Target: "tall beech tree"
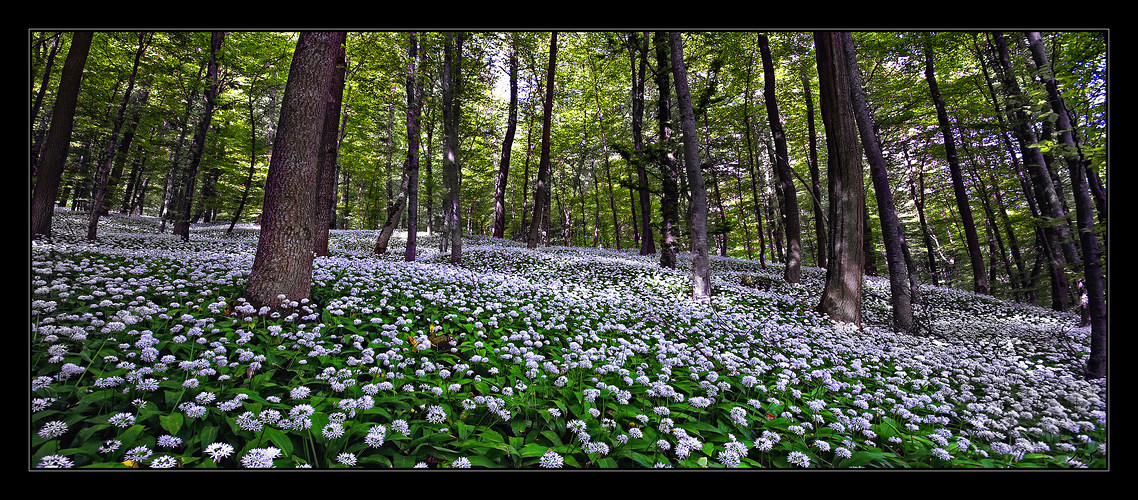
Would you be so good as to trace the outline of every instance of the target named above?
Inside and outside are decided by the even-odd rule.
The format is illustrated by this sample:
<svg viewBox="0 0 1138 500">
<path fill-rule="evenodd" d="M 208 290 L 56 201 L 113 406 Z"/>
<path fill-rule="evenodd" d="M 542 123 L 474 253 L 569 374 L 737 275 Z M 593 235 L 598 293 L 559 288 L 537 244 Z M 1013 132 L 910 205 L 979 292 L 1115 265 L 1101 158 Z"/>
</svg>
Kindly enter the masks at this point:
<svg viewBox="0 0 1138 500">
<path fill-rule="evenodd" d="M 631 109 L 631 128 L 634 152 L 644 153 L 643 130 L 643 121 L 645 101 L 644 96 L 645 88 L 649 38 L 647 33 L 632 32 L 628 36 L 627 42 L 630 59 L 632 86 Z M 648 255 L 657 253 L 652 229 L 652 204 L 650 198 L 648 175 L 643 155 L 639 154 L 633 156 L 636 169 L 640 224 L 640 255 Z"/>
<path fill-rule="evenodd" d="M 333 78 L 342 34 L 331 32 L 304 32 L 299 35 L 283 97 L 276 139 L 266 182 L 260 234 L 252 268 L 243 296 L 255 307 L 280 308 L 283 300 L 298 301 L 309 297 L 312 279 L 314 220 L 312 212 L 317 194 L 318 165 L 324 121 L 327 115 L 329 89 Z"/>
<path fill-rule="evenodd" d="M 940 93 L 935 73 L 934 52 L 932 46 L 931 36 L 927 36 L 923 43 L 925 62 L 925 74 L 930 90 L 931 97 L 935 107 L 951 178 L 958 211 L 965 236 L 973 277 L 973 289 L 976 293 L 983 294 L 989 293 L 983 258 L 968 196 L 964 183 L 955 143 L 954 135 L 943 98 Z"/>
<path fill-rule="evenodd" d="M 691 248 L 693 287 L 693 298 L 697 300 L 707 300 L 711 297 L 710 264 L 707 237 L 707 221 L 708 215 L 706 191 L 699 154 L 699 146 L 694 114 L 685 63 L 683 59 L 683 40 L 680 32 L 669 32 L 671 64 L 681 116 L 684 160 L 691 197 L 689 213 L 691 228 Z"/>
<path fill-rule="evenodd" d="M 411 32 L 408 41 L 408 56 L 406 84 L 407 100 L 407 130 L 408 140 L 406 166 L 408 180 L 407 203 L 407 229 L 408 233 L 404 256 L 405 261 L 410 262 L 416 260 L 419 211 L 419 163 L 420 153 L 422 94 L 422 80 L 419 57 L 418 37 L 417 33 Z"/>
<path fill-rule="evenodd" d="M 790 167 L 786 139 L 779 113 L 775 90 L 775 73 L 770 48 L 769 40 L 766 34 L 760 33 L 758 39 L 764 74 L 764 96 L 769 125 L 775 148 L 775 170 L 777 177 L 778 189 L 785 228 L 786 246 L 784 279 L 789 283 L 799 283 L 801 278 L 801 227 L 797 191 L 793 183 L 793 174 Z"/>
<path fill-rule="evenodd" d="M 893 326 L 894 330 L 907 333 L 913 330 L 914 324 L 910 275 L 905 256 L 907 252 L 901 228 L 892 197 L 887 168 L 877 135 L 871 110 L 867 101 L 858 66 L 855 46 L 850 32 L 841 32 L 842 49 L 848 69 L 849 94 L 852 100 L 853 111 L 866 158 L 870 167 L 870 175 L 876 198 L 885 249 L 890 284 Z"/>
<path fill-rule="evenodd" d="M 862 251 L 864 230 L 864 196 L 862 162 L 862 153 L 850 89 L 849 65 L 845 62 L 842 34 L 838 32 L 816 32 L 814 36 L 819 78 L 820 104 L 826 137 L 829 216 L 828 264 L 825 284 L 817 310 L 838 321 L 861 325 L 861 311 L 864 258 Z"/>
<path fill-rule="evenodd" d="M 93 33 L 89 31 L 78 31 L 73 34 L 67 56 L 62 71 L 52 115 L 50 127 L 45 140 L 36 174 L 36 182 L 33 190 L 31 204 L 31 234 L 33 238 L 50 238 L 52 218 L 60 181 L 64 168 L 64 163 L 69 151 L 76 107 L 84 68 L 90 49 Z"/>
</svg>

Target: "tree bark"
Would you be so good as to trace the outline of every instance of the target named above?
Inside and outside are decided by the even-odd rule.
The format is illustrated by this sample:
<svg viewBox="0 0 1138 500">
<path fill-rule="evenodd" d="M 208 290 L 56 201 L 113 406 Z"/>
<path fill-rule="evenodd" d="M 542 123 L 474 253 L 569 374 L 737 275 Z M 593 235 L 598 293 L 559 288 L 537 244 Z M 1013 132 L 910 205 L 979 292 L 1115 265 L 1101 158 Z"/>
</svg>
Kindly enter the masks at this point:
<svg viewBox="0 0 1138 500">
<path fill-rule="evenodd" d="M 417 254 L 418 213 L 419 197 L 418 193 L 419 177 L 419 154 L 421 131 L 421 113 L 422 101 L 421 76 L 417 68 L 419 63 L 418 40 L 416 33 L 411 33 L 409 38 L 408 53 L 408 75 L 406 80 L 408 105 L 407 118 L 408 149 L 407 162 L 408 181 L 407 204 L 408 235 L 404 258 L 407 262 L 415 261 Z"/>
<path fill-rule="evenodd" d="M 856 324 L 860 329 L 864 258 L 862 254 L 864 195 L 862 167 L 862 155 L 850 92 L 848 65 L 844 63 L 841 34 L 833 32 L 816 32 L 814 36 L 820 85 L 820 104 L 827 141 L 828 161 L 827 165 L 829 212 L 828 264 L 824 289 L 817 310 L 836 321 Z"/>
<path fill-rule="evenodd" d="M 785 223 L 785 234 L 787 245 L 784 279 L 789 283 L 799 283 L 801 279 L 801 227 L 798 201 L 788 156 L 785 134 L 780 119 L 775 92 L 775 73 L 771 56 L 768 37 L 764 34 L 759 34 L 758 38 L 761 57 L 764 69 L 764 94 L 769 125 L 775 145 L 776 159 L 775 168 L 778 179 L 782 213 Z"/>
<path fill-rule="evenodd" d="M 243 296 L 255 307 L 281 308 L 282 300 L 300 301 L 308 297 L 311 289 L 314 233 L 312 212 L 317 192 L 318 168 L 323 122 L 327 115 L 327 98 L 338 49 L 336 45 L 341 36 L 327 32 L 302 32 L 299 37 L 292 60 L 281 108 L 277 135 L 266 181 L 260 236 L 251 272 Z"/>
<path fill-rule="evenodd" d="M 74 33 L 61 75 L 50 127 L 43 148 L 39 165 L 36 171 L 36 181 L 31 200 L 31 233 L 33 238 L 51 238 L 51 224 L 58 189 L 70 143 L 79 91 L 86 59 L 88 55 L 93 35 L 89 30 Z"/>
<path fill-rule="evenodd" d="M 708 301 L 711 295 L 710 266 L 707 238 L 707 219 L 708 215 L 706 190 L 699 155 L 699 147 L 690 90 L 687 79 L 686 67 L 683 58 L 683 46 L 682 35 L 678 32 L 669 32 L 672 68 L 680 111 L 683 135 L 683 152 L 691 198 L 689 214 L 691 223 L 691 247 L 693 290 L 693 299 L 700 301 Z"/>
<path fill-rule="evenodd" d="M 550 148 L 553 96 L 557 49 L 557 32 L 552 32 L 550 36 L 549 53 L 549 62 L 546 73 L 546 93 L 543 105 L 543 128 L 541 142 L 541 151 L 534 197 L 534 202 L 527 244 L 527 248 L 536 248 L 539 242 L 549 236 L 541 234 L 543 221 L 549 217 L 547 206 L 549 197 L 551 172 L 550 157 Z"/>
<path fill-rule="evenodd" d="M 338 36 L 329 42 L 335 44 L 336 50 L 332 79 L 326 94 L 327 98 L 326 115 L 323 122 L 318 164 L 317 196 L 315 202 L 313 227 L 315 231 L 313 252 L 318 256 L 327 256 L 329 252 L 329 241 L 330 229 L 334 222 L 336 167 L 339 145 L 339 128 L 346 74 L 346 32 L 334 32 Z"/>
<path fill-rule="evenodd" d="M 662 190 L 661 209 L 662 216 L 661 233 L 661 250 L 660 263 L 661 267 L 674 269 L 676 266 L 679 189 L 673 155 L 671 148 L 670 85 L 668 73 L 669 61 L 667 35 L 663 32 L 654 32 L 653 39 L 657 60 L 656 79 L 659 90 L 657 108 L 658 138 L 657 153 L 661 171 Z"/>
<path fill-rule="evenodd" d="M 958 210 L 965 236 L 973 277 L 973 290 L 979 294 L 989 294 L 988 283 L 984 271 L 984 263 L 970 205 L 957 155 L 953 133 L 944 102 L 939 91 L 935 75 L 934 56 L 930 40 L 925 40 L 924 46 L 925 58 L 925 76 L 930 88 L 931 95 L 936 111 L 945 149 Z"/>
<path fill-rule="evenodd" d="M 461 260 L 462 232 L 460 207 L 459 164 L 459 116 L 460 108 L 462 47 L 464 35 L 447 32 L 444 58 L 443 87 L 444 160 L 443 165 L 443 173 L 444 187 L 447 191 L 444 206 L 445 223 L 447 235 L 444 241 L 449 240 L 450 250 L 450 262 L 457 265 Z"/>
<path fill-rule="evenodd" d="M 914 326 L 910 277 L 905 258 L 903 235 L 893 201 L 887 169 L 861 79 L 852 36 L 847 32 L 841 32 L 841 39 L 849 76 L 850 94 L 856 121 L 866 158 L 870 166 L 872 184 L 876 193 L 878 211 L 886 253 L 886 260 L 890 282 L 893 328 L 897 332 L 910 333 Z"/>
</svg>

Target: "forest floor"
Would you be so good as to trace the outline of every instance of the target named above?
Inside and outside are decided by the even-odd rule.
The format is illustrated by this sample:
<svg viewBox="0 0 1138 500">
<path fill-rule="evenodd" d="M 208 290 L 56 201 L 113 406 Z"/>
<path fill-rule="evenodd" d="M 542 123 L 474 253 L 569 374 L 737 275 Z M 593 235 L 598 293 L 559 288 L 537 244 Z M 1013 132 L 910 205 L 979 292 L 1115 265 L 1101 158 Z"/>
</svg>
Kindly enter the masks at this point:
<svg viewBox="0 0 1138 500">
<path fill-rule="evenodd" d="M 312 300 L 289 304 L 290 314 L 259 312 L 238 298 L 251 268 L 257 240 L 256 226 L 242 225 L 226 236 L 227 224 L 196 225 L 188 242 L 157 232 L 158 221 L 142 217 L 105 216 L 96 243 L 85 242 L 85 214 L 56 211 L 53 242 L 31 242 L 30 295 L 31 434 L 29 467 L 241 468 L 722 468 L 1106 468 L 1106 384 L 1080 377 L 1089 351 L 1089 329 L 1079 327 L 1077 316 L 940 287 L 922 286 L 921 336 L 890 332 L 887 279 L 866 277 L 863 326 L 835 323 L 811 311 L 823 287 L 824 269 L 804 267 L 801 284 L 784 283 L 781 265 L 712 256 L 713 298 L 709 304 L 692 303 L 687 256 L 672 271 L 633 250 L 554 247 L 531 249 L 514 242 L 482 237 L 465 238 L 460 265 L 451 265 L 437 250 L 437 236 L 420 234 L 418 261 L 403 262 L 405 234 L 395 233 L 388 255 L 371 254 L 376 230 L 333 230 L 330 256 L 315 259 Z"/>
</svg>

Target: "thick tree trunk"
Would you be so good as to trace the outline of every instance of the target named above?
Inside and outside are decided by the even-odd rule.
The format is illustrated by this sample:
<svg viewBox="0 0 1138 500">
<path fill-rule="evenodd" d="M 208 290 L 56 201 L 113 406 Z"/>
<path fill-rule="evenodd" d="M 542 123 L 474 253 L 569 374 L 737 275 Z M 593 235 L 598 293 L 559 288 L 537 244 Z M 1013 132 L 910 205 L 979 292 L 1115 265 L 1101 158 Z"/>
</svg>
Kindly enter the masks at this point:
<svg viewBox="0 0 1138 500">
<path fill-rule="evenodd" d="M 940 94 L 935 75 L 934 56 L 930 42 L 926 40 L 924 45 L 925 59 L 925 75 L 929 85 L 932 99 L 935 107 L 944 144 L 958 210 L 965 236 L 973 278 L 973 291 L 979 294 L 989 294 L 987 279 L 984 273 L 984 264 L 977 234 L 955 147 L 955 141 L 943 99 Z"/>
<path fill-rule="evenodd" d="M 516 39 L 512 39 L 512 45 L 509 58 L 510 90 L 510 98 L 508 115 L 507 128 L 503 141 L 500 165 L 498 175 L 495 181 L 494 216 L 492 235 L 497 238 L 503 238 L 505 229 L 505 195 L 507 186 L 511 152 L 515 134 L 517 121 L 517 106 L 518 102 L 517 89 L 518 58 L 517 56 Z"/>
<path fill-rule="evenodd" d="M 676 265 L 678 218 L 679 189 L 673 155 L 671 151 L 670 83 L 668 66 L 670 65 L 667 35 L 663 32 L 654 32 L 653 39 L 657 60 L 656 79 L 659 90 L 657 107 L 658 139 L 658 150 L 661 173 L 662 189 L 661 211 L 662 215 L 661 234 L 661 250 L 660 263 L 661 267 L 674 269 Z"/>
<path fill-rule="evenodd" d="M 707 237 L 707 197 L 698 150 L 699 146 L 691 97 L 683 55 L 683 47 L 682 35 L 678 32 L 669 32 L 672 68 L 680 111 L 683 135 L 683 152 L 691 198 L 689 214 L 691 223 L 691 248 L 693 287 L 693 298 L 698 301 L 708 301 L 711 295 L 710 266 Z"/>
<path fill-rule="evenodd" d="M 769 125 L 775 146 L 776 158 L 775 169 L 777 174 L 782 212 L 785 224 L 787 247 L 784 278 L 788 283 L 799 283 L 801 278 L 801 227 L 798 201 L 788 156 L 786 140 L 779 114 L 775 92 L 775 73 L 769 46 L 769 40 L 765 34 L 759 34 L 758 39 L 764 71 L 764 95 Z"/>
<path fill-rule="evenodd" d="M 42 150 L 40 163 L 36 171 L 36 182 L 33 190 L 30 214 L 31 224 L 31 234 L 33 238 L 51 238 L 51 228 L 53 212 L 66 157 L 68 153 L 83 70 L 90 48 L 93 32 L 83 31 L 74 33 L 61 75 L 50 127 Z"/>
<path fill-rule="evenodd" d="M 829 218 L 828 263 L 825 286 L 817 310 L 836 321 L 861 324 L 862 283 L 864 262 L 862 251 L 864 200 L 861 147 L 849 89 L 848 65 L 844 63 L 841 34 L 832 32 L 816 32 L 814 36 L 820 84 L 820 102 L 827 141 L 828 159 L 827 174 L 828 180 Z"/>
<path fill-rule="evenodd" d="M 914 325 L 910 276 L 905 257 L 906 251 L 901 226 L 895 210 L 887 169 L 861 79 L 852 37 L 848 32 L 843 32 L 841 38 L 849 76 L 850 93 L 855 117 L 867 160 L 870 166 L 871 178 L 877 201 L 878 213 L 881 224 L 890 284 L 894 331 L 905 333 L 913 331 Z"/>
<path fill-rule="evenodd" d="M 302 32 L 299 37 L 293 57 L 282 103 L 276 141 L 266 180 L 264 206 L 262 211 L 260 236 L 250 276 L 243 295 L 255 307 L 280 308 L 283 300 L 300 301 L 308 297 L 311 289 L 314 233 L 312 212 L 317 192 L 318 162 L 324 120 L 327 115 L 327 98 L 342 35 L 326 32 Z"/>
<path fill-rule="evenodd" d="M 552 116 L 553 94 L 556 64 L 557 46 L 557 32 L 552 32 L 550 36 L 549 53 L 549 62 L 546 73 L 546 92 L 543 108 L 541 151 L 534 198 L 534 202 L 527 243 L 527 248 L 536 248 L 539 242 L 546 239 L 548 235 L 542 235 L 542 229 L 543 221 L 549 217 L 547 206 L 549 197 L 551 172 L 550 157 L 550 147 Z"/>
<path fill-rule="evenodd" d="M 332 79 L 327 94 L 327 108 L 322 130 L 318 165 L 317 196 L 315 201 L 313 226 L 315 231 L 313 252 L 318 256 L 328 256 L 330 230 L 334 222 L 336 167 L 339 145 L 339 128 L 346 74 L 346 32 L 335 32 L 339 36 L 330 42 L 337 46 Z"/>
</svg>

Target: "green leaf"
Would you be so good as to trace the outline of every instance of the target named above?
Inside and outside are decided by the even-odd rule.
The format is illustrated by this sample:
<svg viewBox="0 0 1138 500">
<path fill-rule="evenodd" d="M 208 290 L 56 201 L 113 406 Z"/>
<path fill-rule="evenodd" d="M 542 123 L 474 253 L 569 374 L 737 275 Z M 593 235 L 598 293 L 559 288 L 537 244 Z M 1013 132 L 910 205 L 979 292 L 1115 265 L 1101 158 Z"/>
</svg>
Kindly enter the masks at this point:
<svg viewBox="0 0 1138 500">
<path fill-rule="evenodd" d="M 172 435 L 176 435 L 182 427 L 184 421 L 184 417 L 182 413 L 176 412 L 160 416 L 160 423 L 162 427 Z"/>
<path fill-rule="evenodd" d="M 264 434 L 275 446 L 283 451 L 287 455 L 292 455 L 294 447 L 291 439 L 285 432 L 275 428 L 267 427 L 264 430 Z"/>
</svg>

